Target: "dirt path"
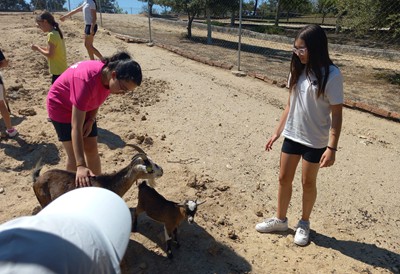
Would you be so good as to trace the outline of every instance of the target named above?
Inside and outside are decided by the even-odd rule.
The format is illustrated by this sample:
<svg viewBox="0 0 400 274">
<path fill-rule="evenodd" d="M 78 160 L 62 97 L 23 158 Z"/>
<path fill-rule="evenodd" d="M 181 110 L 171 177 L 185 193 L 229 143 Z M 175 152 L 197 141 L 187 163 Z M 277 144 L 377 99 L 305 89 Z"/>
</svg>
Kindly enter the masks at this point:
<svg viewBox="0 0 400 274">
<path fill-rule="evenodd" d="M 164 250 L 162 226 L 142 215 L 139 220 L 139 233 L 133 233 L 122 266 L 124 273 L 380 273 L 400 272 L 399 240 L 400 226 L 399 182 L 400 130 L 399 124 L 349 109 L 344 109 L 344 125 L 335 166 L 319 171 L 319 194 L 312 218 L 311 244 L 301 249 L 293 244 L 293 229 L 289 233 L 266 235 L 257 233 L 254 228 L 255 223 L 275 213 L 280 139 L 270 154 L 264 151 L 265 142 L 275 127 L 288 96 L 284 90 L 249 77 L 239 78 L 227 71 L 192 61 L 159 48 L 121 42 L 110 33 L 100 31 L 94 43 L 104 55 L 110 55 L 117 49 L 125 49 L 132 53 L 142 66 L 145 78 L 144 85 L 132 94 L 110 97 L 100 111 L 100 149 L 104 172 L 110 172 L 125 166 L 134 153 L 125 143 L 139 143 L 157 163 L 163 167 L 165 173 L 155 188 L 167 198 L 179 202 L 187 198 L 206 200 L 197 213 L 195 225 L 182 224 L 180 232 L 181 248 L 173 250 L 175 257 L 173 261 L 167 260 Z M 0 15 L 1 46 L 12 64 L 3 72 L 12 97 L 13 120 L 21 134 L 14 140 L 2 139 L 0 145 L 0 223 L 19 216 L 30 215 L 37 202 L 32 191 L 30 173 L 40 155 L 46 155 L 46 168 L 63 167 L 65 159 L 52 127 L 47 121 L 44 102 L 50 81 L 43 58 L 28 50 L 31 42 L 45 41 L 45 36 L 35 28 L 30 15 Z M 62 24 L 68 47 L 69 63 L 85 58 L 86 54 L 80 35 L 81 27 L 80 22 L 68 21 Z M 295 180 L 292 201 L 289 211 L 289 224 L 292 229 L 301 213 L 301 189 L 299 172 Z M 137 192 L 133 187 L 124 198 L 130 208 L 135 209 Z"/>
</svg>

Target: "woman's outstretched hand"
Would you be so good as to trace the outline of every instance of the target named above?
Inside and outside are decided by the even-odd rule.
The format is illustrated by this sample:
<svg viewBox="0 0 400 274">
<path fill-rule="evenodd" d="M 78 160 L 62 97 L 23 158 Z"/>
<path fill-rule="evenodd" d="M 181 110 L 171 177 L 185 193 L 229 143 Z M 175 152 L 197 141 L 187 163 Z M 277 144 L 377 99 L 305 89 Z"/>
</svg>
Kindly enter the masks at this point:
<svg viewBox="0 0 400 274">
<path fill-rule="evenodd" d="M 91 186 L 90 177 L 92 177 L 96 175 L 88 168 L 84 166 L 78 166 L 77 168 L 76 175 L 75 186 L 78 187 L 84 187 Z"/>
<path fill-rule="evenodd" d="M 272 150 L 272 146 L 274 143 L 279 137 L 279 135 L 275 134 L 273 135 L 272 136 L 272 137 L 268 139 L 265 147 L 265 150 L 268 151 Z"/>
</svg>

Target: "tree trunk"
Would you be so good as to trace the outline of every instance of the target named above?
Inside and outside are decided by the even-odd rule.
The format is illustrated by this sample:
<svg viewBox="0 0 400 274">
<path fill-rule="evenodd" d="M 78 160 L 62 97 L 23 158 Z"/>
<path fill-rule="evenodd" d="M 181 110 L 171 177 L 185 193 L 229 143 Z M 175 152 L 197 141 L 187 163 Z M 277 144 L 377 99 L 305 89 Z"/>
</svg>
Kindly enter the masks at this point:
<svg viewBox="0 0 400 274">
<path fill-rule="evenodd" d="M 230 27 L 234 27 L 235 25 L 235 12 L 233 11 L 232 10 L 231 15 Z"/>
<path fill-rule="evenodd" d="M 258 0 L 255 0 L 255 1 L 254 7 L 253 16 L 256 16 L 257 8 L 258 4 Z"/>
<path fill-rule="evenodd" d="M 187 32 L 188 30 L 187 36 L 189 39 L 192 38 L 192 23 L 194 19 L 195 15 L 191 16 L 189 11 L 188 14 L 188 19 Z"/>
<path fill-rule="evenodd" d="M 274 25 L 277 26 L 279 25 L 280 7 L 280 1 L 278 0 L 276 6 L 276 10 L 275 21 Z"/>
</svg>

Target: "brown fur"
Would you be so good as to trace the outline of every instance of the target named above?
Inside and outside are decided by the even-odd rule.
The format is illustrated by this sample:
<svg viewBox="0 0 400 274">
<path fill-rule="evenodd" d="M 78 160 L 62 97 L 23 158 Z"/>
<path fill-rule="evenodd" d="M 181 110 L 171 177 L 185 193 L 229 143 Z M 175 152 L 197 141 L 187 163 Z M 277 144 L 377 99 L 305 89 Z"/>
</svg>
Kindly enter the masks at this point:
<svg viewBox="0 0 400 274">
<path fill-rule="evenodd" d="M 154 179 L 163 175 L 162 168 L 155 164 L 143 153 L 139 153 L 134 156 L 130 164 L 126 167 L 117 172 L 110 174 L 105 174 L 93 177 L 90 179 L 92 186 L 100 187 L 108 189 L 114 192 L 121 197 L 129 190 L 133 183 L 139 179 Z M 69 171 L 57 169 L 50 170 L 41 175 L 39 175 L 41 168 L 39 165 L 33 172 L 33 189 L 38 200 L 43 209 L 46 206 L 52 201 L 63 194 L 76 188 L 75 183 L 75 179 L 76 173 Z M 144 159 L 148 159 L 154 172 L 147 172 L 147 170 L 139 167 L 145 165 Z"/>
</svg>

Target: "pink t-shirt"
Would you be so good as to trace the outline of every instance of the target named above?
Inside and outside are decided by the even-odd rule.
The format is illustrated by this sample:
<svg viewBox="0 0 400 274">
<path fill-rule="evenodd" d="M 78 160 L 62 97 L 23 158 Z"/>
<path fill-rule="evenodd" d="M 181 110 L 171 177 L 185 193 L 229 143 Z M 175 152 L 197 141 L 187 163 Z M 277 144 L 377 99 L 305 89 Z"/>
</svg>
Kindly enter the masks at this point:
<svg viewBox="0 0 400 274">
<path fill-rule="evenodd" d="M 60 76 L 51 87 L 47 96 L 47 110 L 50 119 L 60 123 L 71 123 L 72 111 L 72 106 L 75 106 L 79 110 L 87 112 L 97 109 L 107 98 L 110 93 L 110 91 L 104 87 L 101 81 L 101 70 L 104 65 L 101 61 L 95 60 L 79 62 L 71 66 L 63 73 Z"/>
</svg>

